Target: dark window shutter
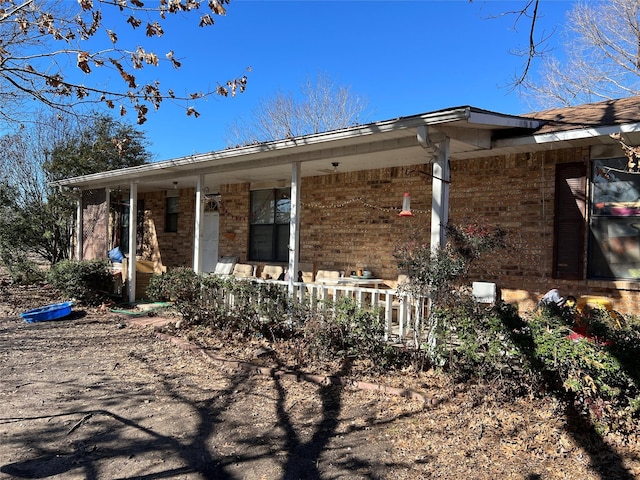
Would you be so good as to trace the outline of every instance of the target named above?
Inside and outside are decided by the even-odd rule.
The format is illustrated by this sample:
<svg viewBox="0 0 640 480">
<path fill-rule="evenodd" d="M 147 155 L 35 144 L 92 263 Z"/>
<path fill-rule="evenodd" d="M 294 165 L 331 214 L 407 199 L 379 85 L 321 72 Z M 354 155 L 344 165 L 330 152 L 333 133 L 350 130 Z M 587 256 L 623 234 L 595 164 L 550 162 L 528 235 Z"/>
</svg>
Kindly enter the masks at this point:
<svg viewBox="0 0 640 480">
<path fill-rule="evenodd" d="M 584 274 L 584 243 L 586 219 L 586 167 L 584 163 L 556 164 L 554 235 L 553 277 L 558 279 L 581 280 Z"/>
</svg>

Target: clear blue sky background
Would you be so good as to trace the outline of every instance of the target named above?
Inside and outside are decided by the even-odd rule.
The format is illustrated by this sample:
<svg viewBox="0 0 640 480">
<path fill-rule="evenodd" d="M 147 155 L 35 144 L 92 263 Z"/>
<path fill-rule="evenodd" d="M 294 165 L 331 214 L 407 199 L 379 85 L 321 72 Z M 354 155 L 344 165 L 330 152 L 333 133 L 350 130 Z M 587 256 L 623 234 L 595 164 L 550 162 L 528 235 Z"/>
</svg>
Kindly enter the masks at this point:
<svg viewBox="0 0 640 480">
<path fill-rule="evenodd" d="M 369 101 L 368 121 L 382 120 L 463 105 L 512 114 L 525 113 L 531 109 L 518 93 L 510 90 L 509 82 L 521 72 L 524 58 L 511 53 L 528 47 L 529 20 L 523 18 L 516 25 L 516 16 L 499 14 L 519 10 L 526 1 L 443 0 L 439 1 L 272 1 L 233 0 L 228 6 L 226 17 L 216 17 L 215 26 L 200 29 L 195 16 L 171 19 L 165 26 L 166 33 L 157 43 L 158 54 L 173 50 L 184 66 L 177 72 L 167 68 L 152 73 L 178 93 L 209 88 L 232 77 L 243 75 L 247 66 L 251 68 L 246 92 L 234 98 L 212 98 L 194 105 L 201 114 L 200 118 L 186 117 L 183 108 L 165 103 L 159 111 L 150 113 L 148 120 L 142 127 L 151 143 L 154 160 L 162 160 L 222 149 L 226 146 L 226 125 L 235 119 L 249 117 L 259 101 L 280 91 L 297 92 L 301 83 L 321 71 Z M 544 35 L 558 29 L 549 46 L 559 41 L 559 31 L 573 2 L 545 0 L 541 3 L 538 34 Z M 120 22 L 119 36 L 127 38 Z"/>
</svg>

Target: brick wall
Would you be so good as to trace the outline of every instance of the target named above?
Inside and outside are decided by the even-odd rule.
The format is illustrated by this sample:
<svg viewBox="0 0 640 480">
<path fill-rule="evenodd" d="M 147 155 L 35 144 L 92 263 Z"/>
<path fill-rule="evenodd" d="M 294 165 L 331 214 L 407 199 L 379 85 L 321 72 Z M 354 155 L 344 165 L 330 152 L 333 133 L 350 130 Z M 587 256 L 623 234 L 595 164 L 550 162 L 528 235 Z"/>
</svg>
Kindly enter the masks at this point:
<svg viewBox="0 0 640 480">
<path fill-rule="evenodd" d="M 301 219 L 300 262 L 313 263 L 316 269 L 323 268 L 349 271 L 367 267 L 378 277 L 391 279 L 396 278 L 398 274 L 393 252 L 395 246 L 417 235 L 424 241 L 429 238 L 430 232 L 431 179 L 416 174 L 407 175 L 404 168 L 391 168 L 380 170 L 346 173 L 303 178 L 301 190 Z M 224 186 L 221 190 L 222 204 L 220 215 L 220 255 L 239 255 L 241 262 L 252 261 L 248 259 L 250 192 L 248 184 Z M 398 217 L 405 191 L 411 192 L 414 217 Z M 232 239 L 226 237 L 225 233 L 233 233 Z"/>
<path fill-rule="evenodd" d="M 471 273 L 472 279 L 496 282 L 505 301 L 517 304 L 522 311 L 533 308 L 542 295 L 552 288 L 558 288 L 563 295 L 599 295 L 611 298 L 616 309 L 624 313 L 635 312 L 640 297 L 638 284 L 627 282 L 608 282 L 588 280 L 574 281 L 552 279 L 554 230 L 555 164 L 577 162 L 589 163 L 589 148 L 577 149 L 568 149 L 453 162 L 450 207 L 450 221 L 461 224 L 475 222 L 499 225 L 507 232 L 507 248 L 487 257 L 477 264 Z"/>
<path fill-rule="evenodd" d="M 405 168 L 389 168 L 378 170 L 336 174 L 303 179 L 301 191 L 302 210 L 301 221 L 300 261 L 312 263 L 318 268 L 350 271 L 368 267 L 379 278 L 394 279 L 398 274 L 397 263 L 393 256 L 395 247 L 412 239 L 427 241 L 430 234 L 431 179 L 417 174 L 407 174 Z M 411 193 L 413 217 L 398 217 L 405 191 Z"/>
<path fill-rule="evenodd" d="M 195 189 L 178 189 L 180 212 L 178 218 L 178 227 L 177 232 L 165 232 L 166 212 L 166 191 L 143 193 L 139 194 L 139 198 L 144 200 L 145 215 L 144 224 L 144 238 L 143 259 L 158 261 L 167 266 L 192 266 L 193 260 L 193 242 L 195 223 Z"/>
</svg>

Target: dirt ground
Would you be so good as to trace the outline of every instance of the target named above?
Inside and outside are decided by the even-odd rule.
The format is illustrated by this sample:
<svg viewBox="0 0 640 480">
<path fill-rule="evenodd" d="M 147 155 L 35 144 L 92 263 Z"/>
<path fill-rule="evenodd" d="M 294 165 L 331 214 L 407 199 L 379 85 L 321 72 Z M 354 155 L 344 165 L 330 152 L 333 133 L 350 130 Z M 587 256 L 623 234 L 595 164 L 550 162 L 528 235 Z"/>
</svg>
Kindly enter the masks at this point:
<svg viewBox="0 0 640 480">
<path fill-rule="evenodd" d="M 27 324 L 18 315 L 21 311 L 45 305 L 56 299 L 50 290 L 0 285 L 0 478 L 119 479 L 407 479 L 430 478 L 461 479 L 640 479 L 640 450 L 638 438 L 599 437 L 582 418 L 553 396 L 508 401 L 486 384 L 456 385 L 433 373 L 417 375 L 410 372 L 368 381 L 358 386 L 351 381 L 338 386 L 312 377 L 273 374 L 273 370 L 251 370 L 223 359 L 237 359 L 238 350 L 219 345 L 203 352 L 187 349 L 157 335 L 152 326 L 133 325 L 126 317 L 106 311 L 77 309 L 65 320 Z M 419 392 L 412 398 L 370 388 L 378 384 Z M 306 372 L 337 375 L 341 372 Z M 270 366 L 263 356 L 259 363 Z"/>
</svg>

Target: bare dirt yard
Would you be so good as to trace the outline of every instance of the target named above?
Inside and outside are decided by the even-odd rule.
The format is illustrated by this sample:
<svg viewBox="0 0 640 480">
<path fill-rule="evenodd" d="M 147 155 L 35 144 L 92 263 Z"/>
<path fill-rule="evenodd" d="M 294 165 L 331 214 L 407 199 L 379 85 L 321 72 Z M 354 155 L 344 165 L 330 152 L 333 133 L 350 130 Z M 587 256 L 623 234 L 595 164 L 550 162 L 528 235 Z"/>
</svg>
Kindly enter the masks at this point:
<svg viewBox="0 0 640 480">
<path fill-rule="evenodd" d="M 486 383 L 455 384 L 434 373 L 397 372 L 387 377 L 361 379 L 352 373 L 306 371 L 321 376 L 277 375 L 277 352 L 257 357 L 256 344 L 247 349 L 219 344 L 203 350 L 188 349 L 158 334 L 152 326 L 135 325 L 123 316 L 104 310 L 75 308 L 71 316 L 63 320 L 27 324 L 18 313 L 56 301 L 55 293 L 41 288 L 18 287 L 0 284 L 0 478 L 115 479 L 395 479 L 441 478 L 450 479 L 640 479 L 640 449 L 637 437 L 600 436 L 568 406 L 552 396 L 508 398 Z M 262 370 L 247 368 L 233 359 L 261 363 Z M 328 374 L 345 380 L 338 385 L 321 379 Z M 416 392 L 414 396 L 398 395 L 403 388 Z M 383 384 L 396 388 L 387 392 L 374 388 Z"/>
</svg>

